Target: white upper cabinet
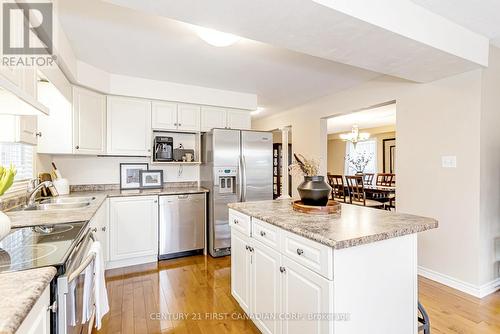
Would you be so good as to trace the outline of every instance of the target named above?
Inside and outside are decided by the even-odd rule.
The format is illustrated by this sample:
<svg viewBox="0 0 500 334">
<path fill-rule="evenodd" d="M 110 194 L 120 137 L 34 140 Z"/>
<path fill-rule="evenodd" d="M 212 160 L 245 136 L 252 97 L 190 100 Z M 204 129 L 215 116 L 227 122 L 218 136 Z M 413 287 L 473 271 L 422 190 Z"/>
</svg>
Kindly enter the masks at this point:
<svg viewBox="0 0 500 334">
<path fill-rule="evenodd" d="M 202 106 L 201 109 L 201 131 L 209 131 L 214 128 L 226 128 L 226 109 L 218 107 Z"/>
<path fill-rule="evenodd" d="M 104 154 L 106 150 L 106 109 L 105 96 L 86 89 L 78 87 L 73 87 L 73 141 L 75 154 L 92 154 L 90 155 Z"/>
<path fill-rule="evenodd" d="M 0 115 L 0 142 L 12 142 L 28 144 L 33 145 L 37 145 L 37 116 L 28 116 L 6 115 Z"/>
<path fill-rule="evenodd" d="M 67 98 L 50 82 L 40 82 L 37 89 L 39 101 L 50 109 L 49 115 L 40 115 L 38 118 L 38 143 L 37 152 L 49 154 L 73 154 L 73 139 L 72 110 L 71 97 Z M 68 85 L 64 87 L 68 90 Z"/>
<path fill-rule="evenodd" d="M 152 128 L 159 130 L 177 130 L 177 109 L 178 107 L 176 103 L 167 102 L 153 101 L 152 104 Z"/>
<path fill-rule="evenodd" d="M 200 131 L 200 111 L 201 107 L 197 105 L 185 104 L 178 104 L 177 123 L 177 127 L 179 130 L 190 131 Z"/>
<path fill-rule="evenodd" d="M 232 129 L 236 129 L 247 130 L 251 129 L 251 116 L 249 112 L 247 111 L 229 109 L 228 111 L 227 109 L 227 120 L 226 127 Z"/>
<path fill-rule="evenodd" d="M 214 128 L 221 128 L 236 129 L 247 130 L 251 129 L 251 114 L 247 111 L 217 107 L 202 106 L 201 111 L 201 131 L 209 131 Z"/>
<path fill-rule="evenodd" d="M 170 130 L 193 131 L 200 131 L 200 106 L 189 104 L 180 104 L 168 102 L 152 101 L 152 128 L 156 130 Z"/>
<path fill-rule="evenodd" d="M 151 102 L 147 100 L 132 98 L 108 96 L 107 101 L 107 154 L 112 155 L 147 156 L 151 155 Z"/>
</svg>

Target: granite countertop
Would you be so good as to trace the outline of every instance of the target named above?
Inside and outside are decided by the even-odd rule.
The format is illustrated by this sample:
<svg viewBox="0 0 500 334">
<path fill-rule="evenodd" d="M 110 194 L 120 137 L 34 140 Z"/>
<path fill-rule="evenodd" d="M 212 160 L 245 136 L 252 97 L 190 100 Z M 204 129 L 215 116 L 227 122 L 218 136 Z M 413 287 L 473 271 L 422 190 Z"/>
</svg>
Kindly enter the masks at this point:
<svg viewBox="0 0 500 334">
<path fill-rule="evenodd" d="M 165 195 L 170 195 L 208 192 L 207 188 L 197 187 L 166 187 L 162 189 L 138 190 L 115 190 L 93 191 L 78 191 L 62 197 L 96 197 L 88 206 L 83 208 L 62 210 L 48 210 L 18 211 L 8 211 L 4 213 L 10 218 L 12 228 L 19 227 L 41 225 L 48 225 L 84 221 L 89 221 L 107 198 L 115 197 L 138 196 Z"/>
<path fill-rule="evenodd" d="M 55 275 L 57 270 L 53 267 L 45 267 L 30 270 L 5 273 L 0 274 L 0 333 L 15 333 L 38 299 Z"/>
<path fill-rule="evenodd" d="M 334 248 L 339 249 L 357 246 L 373 242 L 397 237 L 433 229 L 438 227 L 438 223 L 435 219 L 413 215 L 393 212 L 347 204 L 341 204 L 341 212 L 337 214 L 325 215 L 313 215 L 301 213 L 294 211 L 291 205 L 292 199 L 283 199 L 283 200 L 236 203 L 227 204 L 230 208 L 261 220 L 296 234 Z"/>
</svg>

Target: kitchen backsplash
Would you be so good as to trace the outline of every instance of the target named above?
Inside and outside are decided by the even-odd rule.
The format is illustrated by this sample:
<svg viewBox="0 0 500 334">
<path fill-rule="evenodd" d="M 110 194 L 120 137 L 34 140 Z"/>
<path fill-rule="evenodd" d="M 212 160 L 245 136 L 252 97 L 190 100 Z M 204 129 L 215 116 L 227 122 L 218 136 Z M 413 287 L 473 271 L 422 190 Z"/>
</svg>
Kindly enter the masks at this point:
<svg viewBox="0 0 500 334">
<path fill-rule="evenodd" d="M 54 161 L 58 169 L 64 178 L 68 179 L 70 185 L 89 185 L 104 184 L 102 185 L 117 184 L 120 182 L 120 163 L 149 163 L 149 169 L 154 170 L 162 169 L 164 173 L 164 182 L 199 182 L 199 165 L 160 165 L 158 164 L 152 165 L 150 159 L 139 157 L 106 157 L 86 156 L 54 155 L 52 156 L 46 156 L 42 159 L 49 162 L 41 166 L 39 171 L 46 171 L 42 169 L 50 168 L 50 161 Z"/>
<path fill-rule="evenodd" d="M 120 184 L 86 184 L 82 185 L 70 185 L 70 192 L 91 191 L 101 191 L 116 190 L 120 189 Z M 165 182 L 164 185 L 165 188 L 172 187 L 198 187 L 198 182 L 189 181 L 187 182 Z"/>
</svg>

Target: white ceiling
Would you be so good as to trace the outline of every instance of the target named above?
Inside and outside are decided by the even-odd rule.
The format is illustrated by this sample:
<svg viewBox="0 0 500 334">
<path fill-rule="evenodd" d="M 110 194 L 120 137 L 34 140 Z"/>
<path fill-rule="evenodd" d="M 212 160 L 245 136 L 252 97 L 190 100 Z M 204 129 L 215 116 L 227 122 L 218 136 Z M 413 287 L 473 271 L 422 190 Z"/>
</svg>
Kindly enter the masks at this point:
<svg viewBox="0 0 500 334">
<path fill-rule="evenodd" d="M 230 47 L 218 48 L 208 45 L 197 36 L 192 25 L 167 18 L 117 6 L 97 0 L 61 0 L 60 5 L 61 23 L 78 59 L 109 72 L 113 73 L 249 93 L 258 94 L 259 105 L 266 109 L 256 117 L 262 117 L 353 86 L 378 76 L 377 73 L 268 45 L 263 43 L 245 39 Z"/>
<path fill-rule="evenodd" d="M 334 117 L 327 119 L 327 125 L 328 133 L 333 134 L 351 131 L 353 125 L 357 125 L 361 129 L 365 129 L 385 126 L 394 125 L 396 124 L 396 103 L 391 104 L 375 108 L 368 109 L 361 111 Z"/>
<path fill-rule="evenodd" d="M 466 0 L 411 0 L 415 3 L 439 15 L 447 18 L 473 31 L 490 38 L 490 43 L 500 47 L 500 0 L 482 0 L 478 1 Z"/>
<path fill-rule="evenodd" d="M 418 82 L 427 82 L 475 69 L 487 64 L 488 40 L 482 36 L 474 33 L 417 5 L 409 0 L 380 0 L 374 1 L 356 0 L 162 0 L 105 0 L 105 1 L 128 8 L 234 34 L 273 45 L 337 62 Z"/>
</svg>

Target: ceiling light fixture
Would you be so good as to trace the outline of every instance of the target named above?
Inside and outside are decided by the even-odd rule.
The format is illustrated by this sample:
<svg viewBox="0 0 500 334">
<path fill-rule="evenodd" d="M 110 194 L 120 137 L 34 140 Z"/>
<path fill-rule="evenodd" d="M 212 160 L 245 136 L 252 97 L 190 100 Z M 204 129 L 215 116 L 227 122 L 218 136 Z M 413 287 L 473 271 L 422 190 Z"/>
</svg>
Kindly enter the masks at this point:
<svg viewBox="0 0 500 334">
<path fill-rule="evenodd" d="M 258 107 L 257 109 L 249 113 L 253 116 L 259 114 L 265 110 L 266 109 L 262 107 Z"/>
<path fill-rule="evenodd" d="M 342 140 L 351 142 L 355 145 L 359 142 L 365 141 L 369 139 L 370 135 L 369 133 L 360 133 L 357 125 L 353 125 L 352 130 L 350 133 L 344 133 L 339 136 Z"/>
<path fill-rule="evenodd" d="M 201 27 L 197 27 L 196 30 L 199 37 L 210 45 L 218 47 L 225 47 L 233 45 L 241 39 L 241 37 L 232 34 L 226 33 L 211 29 Z"/>
</svg>

